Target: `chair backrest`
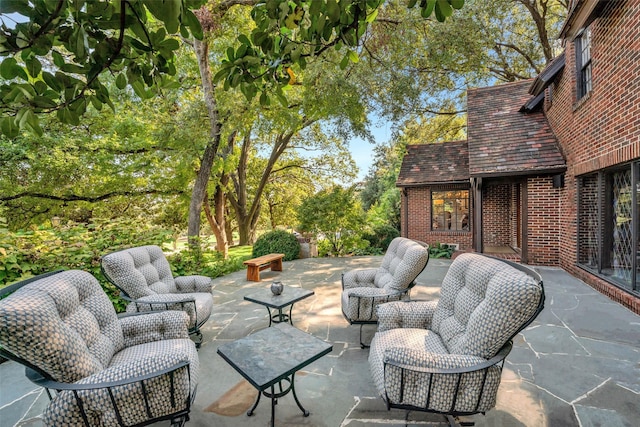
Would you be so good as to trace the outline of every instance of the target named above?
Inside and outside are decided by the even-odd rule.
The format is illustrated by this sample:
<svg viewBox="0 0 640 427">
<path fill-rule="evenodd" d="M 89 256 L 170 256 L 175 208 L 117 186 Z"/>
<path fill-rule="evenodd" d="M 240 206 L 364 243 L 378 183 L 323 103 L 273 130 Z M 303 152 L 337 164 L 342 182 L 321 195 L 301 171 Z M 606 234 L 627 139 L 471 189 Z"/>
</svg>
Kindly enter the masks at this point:
<svg viewBox="0 0 640 427">
<path fill-rule="evenodd" d="M 401 291 L 407 289 L 424 269 L 428 263 L 429 257 L 429 249 L 427 245 L 413 240 L 401 237 L 396 237 L 390 244 L 383 258 L 381 265 L 376 273 L 374 280 L 375 285 L 389 291 Z"/>
<path fill-rule="evenodd" d="M 439 334 L 450 353 L 471 355 L 487 358 L 493 357 L 507 342 L 534 320 L 544 306 L 544 289 L 540 275 L 527 267 L 506 261 L 477 254 L 462 254 L 455 259 L 443 281 L 440 298 L 437 305 L 432 322 L 432 330 Z"/>
<path fill-rule="evenodd" d="M 107 279 L 130 297 L 136 299 L 156 294 L 177 293 L 175 282 L 168 262 L 161 248 L 154 245 L 149 245 L 123 250 L 106 255 L 102 258 L 101 265 L 103 273 Z"/>
<path fill-rule="evenodd" d="M 112 304 L 95 277 L 84 271 L 70 270 L 30 280 L 6 298 L 0 300 L 0 344 L 5 352 L 9 352 L 17 361 L 35 369 L 46 377 L 61 382 L 74 382 L 100 371 L 106 367 L 115 353 L 125 347 L 122 328 Z"/>
</svg>

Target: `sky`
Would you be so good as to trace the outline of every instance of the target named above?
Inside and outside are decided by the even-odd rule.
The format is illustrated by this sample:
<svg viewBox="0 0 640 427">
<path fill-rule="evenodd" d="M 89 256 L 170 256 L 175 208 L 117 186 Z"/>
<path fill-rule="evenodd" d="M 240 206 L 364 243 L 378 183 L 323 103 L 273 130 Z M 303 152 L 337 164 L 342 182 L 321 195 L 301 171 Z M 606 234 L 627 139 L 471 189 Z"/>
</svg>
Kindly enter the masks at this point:
<svg viewBox="0 0 640 427">
<path fill-rule="evenodd" d="M 362 181 L 368 173 L 369 169 L 373 162 L 374 151 L 375 145 L 369 142 L 359 138 L 354 138 L 349 141 L 349 147 L 351 154 L 359 169 L 358 177 L 358 181 Z M 377 144 L 388 142 L 392 136 L 392 130 L 391 123 L 387 122 L 372 126 L 371 131 L 375 139 Z"/>
</svg>

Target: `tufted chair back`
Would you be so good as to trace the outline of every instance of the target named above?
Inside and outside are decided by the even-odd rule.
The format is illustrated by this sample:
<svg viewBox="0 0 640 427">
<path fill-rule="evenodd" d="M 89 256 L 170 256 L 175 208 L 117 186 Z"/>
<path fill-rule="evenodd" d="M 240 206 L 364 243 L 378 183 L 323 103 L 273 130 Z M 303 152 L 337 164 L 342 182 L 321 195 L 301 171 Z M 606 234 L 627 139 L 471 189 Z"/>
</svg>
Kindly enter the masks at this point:
<svg viewBox="0 0 640 427">
<path fill-rule="evenodd" d="M 382 288 L 390 292 L 395 291 L 401 291 L 407 288 L 423 270 L 427 263 L 429 258 L 429 253 L 428 248 L 413 240 L 397 237 L 390 244 L 384 256 L 380 266 L 375 273 L 374 283 L 377 287 Z"/>
<path fill-rule="evenodd" d="M 62 272 L 24 286 L 2 301 L 0 305 L 0 341 L 6 349 L 47 374 L 56 381 L 71 383 L 104 370 L 108 365 L 114 354 L 124 348 L 124 340 L 122 328 L 112 304 L 96 279 L 91 274 L 81 271 L 75 270 Z"/>
<path fill-rule="evenodd" d="M 176 285 L 168 262 L 161 248 L 154 245 L 149 245 L 124 250 L 104 256 L 102 260 L 102 267 L 112 282 L 133 299 L 138 299 L 148 296 L 159 294 L 178 293 Z"/>
<path fill-rule="evenodd" d="M 436 307 L 431 326 L 431 330 L 439 335 L 449 353 L 478 356 L 487 359 L 492 357 L 514 336 L 527 325 L 541 307 L 540 301 L 543 296 L 543 289 L 536 279 L 524 271 L 518 270 L 499 260 L 475 254 L 463 254 L 455 259 L 443 281 L 440 298 Z"/>
</svg>

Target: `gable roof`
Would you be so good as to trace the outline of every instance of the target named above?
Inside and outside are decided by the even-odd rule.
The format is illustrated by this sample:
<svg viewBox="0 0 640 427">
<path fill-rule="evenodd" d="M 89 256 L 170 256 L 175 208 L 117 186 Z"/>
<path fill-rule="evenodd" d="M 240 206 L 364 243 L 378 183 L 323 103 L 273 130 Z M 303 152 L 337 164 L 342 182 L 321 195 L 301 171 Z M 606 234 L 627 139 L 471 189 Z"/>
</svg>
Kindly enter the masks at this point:
<svg viewBox="0 0 640 427">
<path fill-rule="evenodd" d="M 407 153 L 404 157 L 396 184 L 398 187 L 413 186 L 428 184 L 442 184 L 469 183 L 469 172 L 468 163 L 469 157 L 467 141 L 455 141 L 451 142 L 411 145 L 407 145 Z"/>
<path fill-rule="evenodd" d="M 468 117 L 467 122 L 469 161 L 469 173 L 471 177 L 525 175 L 541 173 L 558 173 L 566 170 L 566 164 L 557 141 L 546 118 L 542 112 L 521 113 L 520 108 L 532 98 L 528 91 L 534 79 L 523 80 L 523 81 L 476 89 L 469 89 L 467 93 L 467 107 Z"/>
</svg>

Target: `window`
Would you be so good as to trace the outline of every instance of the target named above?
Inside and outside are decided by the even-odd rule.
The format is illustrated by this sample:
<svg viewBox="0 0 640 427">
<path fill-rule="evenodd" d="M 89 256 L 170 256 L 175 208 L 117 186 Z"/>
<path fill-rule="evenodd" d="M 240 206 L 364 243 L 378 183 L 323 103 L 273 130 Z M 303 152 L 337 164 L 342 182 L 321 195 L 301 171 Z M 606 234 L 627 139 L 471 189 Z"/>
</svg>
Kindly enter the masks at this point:
<svg viewBox="0 0 640 427">
<path fill-rule="evenodd" d="M 588 26 L 576 40 L 576 64 L 577 86 L 577 96 L 578 100 L 582 98 L 592 90 L 592 65 L 591 56 L 591 30 Z"/>
<path fill-rule="evenodd" d="M 638 197 L 640 190 L 640 163 L 637 162 L 620 168 L 602 171 L 596 174 L 580 177 L 578 191 L 578 262 L 581 266 L 602 276 L 612 283 L 628 291 L 640 291 L 640 245 L 640 197 Z"/>
<path fill-rule="evenodd" d="M 432 231 L 470 231 L 469 206 L 469 190 L 450 190 L 448 191 L 431 191 Z"/>
</svg>

